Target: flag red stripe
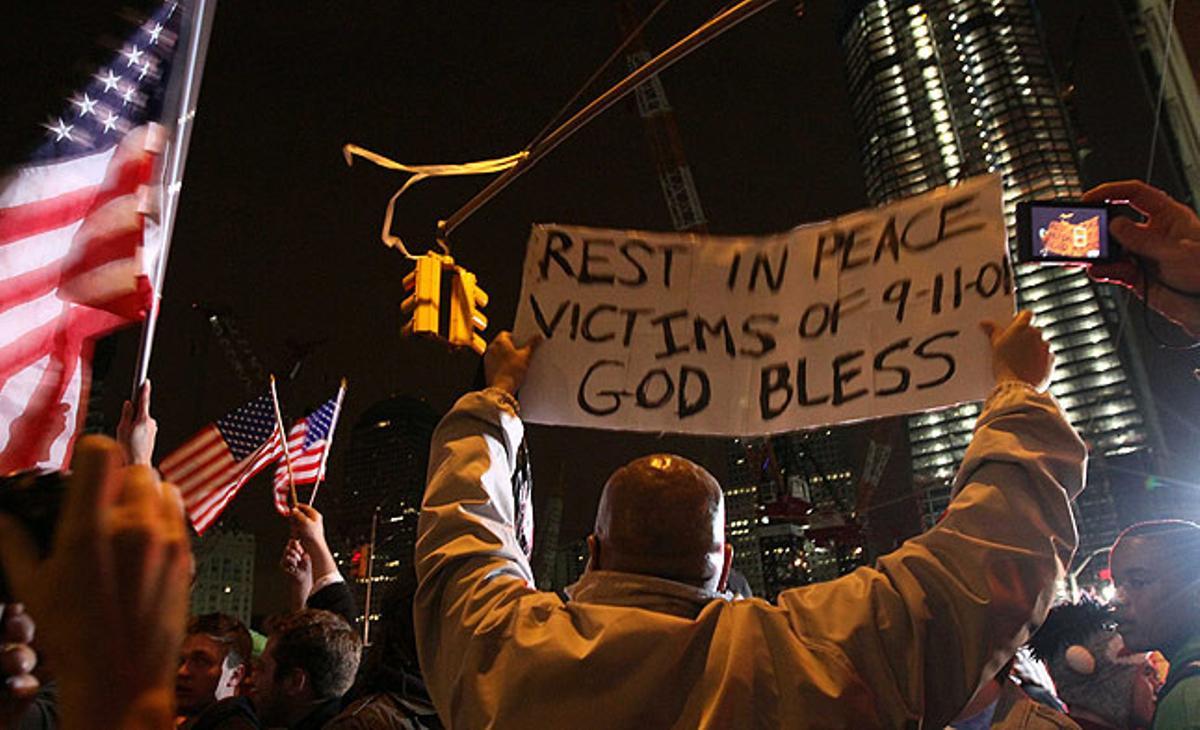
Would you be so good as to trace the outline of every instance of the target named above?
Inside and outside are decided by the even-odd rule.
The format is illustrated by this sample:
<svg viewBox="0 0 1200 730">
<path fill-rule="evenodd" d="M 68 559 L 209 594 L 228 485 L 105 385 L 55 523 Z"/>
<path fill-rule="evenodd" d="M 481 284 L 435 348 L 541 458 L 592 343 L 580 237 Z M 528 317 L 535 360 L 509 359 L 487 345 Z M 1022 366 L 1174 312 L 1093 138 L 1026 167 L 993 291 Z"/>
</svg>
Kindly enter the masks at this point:
<svg viewBox="0 0 1200 730">
<path fill-rule="evenodd" d="M 65 305 L 63 315 L 23 335 L 16 341 L 0 349 L 0 382 L 51 353 L 51 344 L 64 339 L 82 341 L 100 336 L 125 323 L 125 321 L 106 312 L 89 308 Z"/>
<path fill-rule="evenodd" d="M 142 241 L 143 220 L 134 212 L 131 219 L 112 221 L 101 230 L 85 232 L 81 229 L 73 246 L 78 245 L 81 239 L 86 239 L 86 245 L 81 245 L 83 255 L 70 261 L 63 271 L 64 279 L 72 279 L 91 270 L 112 262 L 133 257 Z"/>
<path fill-rule="evenodd" d="M 181 490 L 186 501 L 195 494 L 211 488 L 212 483 L 225 481 L 235 476 L 239 462 L 233 461 L 227 448 L 223 445 L 214 453 L 210 454 L 206 452 L 202 462 L 188 475 L 180 479 Z"/>
<path fill-rule="evenodd" d="M 246 481 L 265 465 L 260 462 L 264 456 L 260 455 L 257 460 L 252 461 L 252 456 L 241 462 L 231 464 L 231 468 L 226 472 L 222 472 L 220 480 L 211 480 L 207 483 L 211 488 L 208 492 L 192 500 L 187 506 L 187 511 L 194 524 L 207 523 L 203 518 L 216 508 L 217 515 Z M 268 450 L 264 455 L 270 455 Z"/>
<path fill-rule="evenodd" d="M 210 470 L 219 462 L 234 463 L 226 445 L 218 433 L 213 433 L 210 441 L 205 443 L 203 449 L 193 450 L 186 460 L 169 468 L 171 476 L 181 487 L 190 484 L 203 475 L 206 470 Z"/>
<path fill-rule="evenodd" d="M 240 468 L 237 463 L 229 462 L 224 469 L 214 473 L 208 478 L 192 487 L 184 497 L 184 502 L 190 511 L 202 510 L 209 502 L 213 494 L 219 491 L 237 477 Z"/>
<path fill-rule="evenodd" d="M 57 196 L 0 209 L 0 246 L 15 241 L 62 227 L 95 211 L 117 197 L 136 192 L 137 188 L 148 180 L 152 171 L 154 155 L 143 149 L 130 150 L 126 147 L 118 149 L 108 164 L 101 184 L 81 188 Z M 53 175 L 53 170 L 41 169 L 33 174 L 49 177 Z"/>
<path fill-rule="evenodd" d="M 205 448 L 215 442 L 221 441 L 219 433 L 214 426 L 208 425 L 166 457 L 160 463 L 160 471 L 165 475 L 168 470 L 175 472 L 178 466 L 191 459 L 198 450 Z"/>
<path fill-rule="evenodd" d="M 0 380 L 4 380 L 19 371 L 27 367 L 46 355 L 55 336 L 64 326 L 64 315 L 48 322 L 26 333 L 10 344 L 0 349 Z"/>
<path fill-rule="evenodd" d="M 0 284 L 0 313 L 25 303 L 49 293 L 59 284 L 62 278 L 62 261 L 56 261 L 47 265 L 4 280 Z"/>
<path fill-rule="evenodd" d="M 99 191 L 99 186 L 90 186 L 47 199 L 6 208 L 0 208 L 0 245 L 5 245 L 35 235 L 59 228 L 82 218 L 92 206 Z"/>
<path fill-rule="evenodd" d="M 205 500 L 206 504 L 199 504 L 188 509 L 189 517 L 199 533 L 208 527 L 225 508 L 245 483 L 279 455 L 279 441 L 276 435 L 261 447 L 257 456 L 252 455 L 238 465 L 243 472 L 236 481 L 224 488 L 215 490 L 212 495 L 215 499 Z"/>
</svg>

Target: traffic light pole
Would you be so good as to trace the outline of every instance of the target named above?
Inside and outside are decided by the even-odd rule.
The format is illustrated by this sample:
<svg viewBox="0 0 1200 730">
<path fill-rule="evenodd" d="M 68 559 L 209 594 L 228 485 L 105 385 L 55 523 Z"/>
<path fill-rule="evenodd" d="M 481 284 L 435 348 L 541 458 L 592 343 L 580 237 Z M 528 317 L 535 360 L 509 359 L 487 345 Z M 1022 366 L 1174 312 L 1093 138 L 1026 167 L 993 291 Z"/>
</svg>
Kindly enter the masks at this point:
<svg viewBox="0 0 1200 730">
<path fill-rule="evenodd" d="M 371 607 L 373 580 L 373 567 L 375 552 L 377 527 L 381 508 L 377 506 L 373 513 L 370 533 L 369 552 L 367 556 L 366 587 L 364 601 L 363 640 L 364 647 L 369 644 Z"/>
</svg>

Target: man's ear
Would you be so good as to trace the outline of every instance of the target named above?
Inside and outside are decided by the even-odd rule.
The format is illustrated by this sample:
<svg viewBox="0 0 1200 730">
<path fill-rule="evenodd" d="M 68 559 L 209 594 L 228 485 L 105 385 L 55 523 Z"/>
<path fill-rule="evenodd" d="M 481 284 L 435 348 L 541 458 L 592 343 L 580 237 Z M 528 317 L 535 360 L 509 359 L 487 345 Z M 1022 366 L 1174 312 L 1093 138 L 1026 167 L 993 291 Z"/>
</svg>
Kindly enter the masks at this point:
<svg viewBox="0 0 1200 730">
<path fill-rule="evenodd" d="M 284 677 L 282 684 L 284 690 L 287 695 L 294 697 L 304 695 L 310 688 L 310 681 L 306 671 L 298 667 L 296 667 L 287 672 Z"/>
<path fill-rule="evenodd" d="M 732 565 L 733 553 L 733 546 L 727 542 L 724 546 L 724 554 L 722 570 L 718 585 L 718 592 L 726 592 L 728 585 L 728 581 Z"/>
<path fill-rule="evenodd" d="M 246 678 L 248 670 L 248 663 L 242 663 L 230 672 L 228 682 L 228 687 L 231 689 L 235 689 L 239 687 L 244 679 Z"/>
<path fill-rule="evenodd" d="M 600 557 L 600 548 L 598 540 L 594 533 L 588 535 L 586 542 L 588 547 L 589 555 L 589 559 L 584 572 L 596 570 L 601 570 Z"/>
</svg>

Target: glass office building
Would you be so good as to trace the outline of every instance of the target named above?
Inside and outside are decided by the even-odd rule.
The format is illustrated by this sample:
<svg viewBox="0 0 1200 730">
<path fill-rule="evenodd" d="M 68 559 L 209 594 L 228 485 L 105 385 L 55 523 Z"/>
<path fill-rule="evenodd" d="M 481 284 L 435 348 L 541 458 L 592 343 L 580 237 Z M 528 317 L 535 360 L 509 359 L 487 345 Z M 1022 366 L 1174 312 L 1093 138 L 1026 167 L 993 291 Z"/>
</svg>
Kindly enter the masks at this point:
<svg viewBox="0 0 1200 730">
<path fill-rule="evenodd" d="M 1059 95 L 1046 44 L 1058 41 L 1043 37 L 1033 0 L 872 0 L 847 3 L 841 35 L 851 99 L 861 143 L 866 186 L 872 203 L 879 204 L 989 172 L 1001 173 L 1011 242 L 1015 203 L 1025 199 L 1078 197 L 1082 191 L 1070 124 Z M 1132 356 L 1118 357 L 1119 325 L 1114 302 L 1078 269 L 1017 265 L 1018 306 L 1033 310 L 1058 360 L 1052 389 L 1091 448 L 1094 462 L 1112 464 L 1129 455 L 1142 458 L 1154 423 L 1147 415 L 1148 395 L 1130 381 L 1141 366 Z M 974 404 L 911 416 L 909 428 L 915 486 L 924 494 L 924 522 L 932 525 L 949 500 L 949 482 L 968 444 L 979 405 Z M 1110 540 L 1117 523 L 1106 479 L 1079 504 L 1082 522 L 1097 526 L 1083 542 Z"/>
</svg>

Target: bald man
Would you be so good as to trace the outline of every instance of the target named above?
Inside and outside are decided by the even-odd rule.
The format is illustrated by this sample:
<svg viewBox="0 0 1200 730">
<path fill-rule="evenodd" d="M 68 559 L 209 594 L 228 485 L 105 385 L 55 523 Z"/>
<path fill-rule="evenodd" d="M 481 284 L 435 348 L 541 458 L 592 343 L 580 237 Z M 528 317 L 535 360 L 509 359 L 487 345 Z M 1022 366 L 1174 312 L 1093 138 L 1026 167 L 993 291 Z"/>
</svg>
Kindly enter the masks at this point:
<svg viewBox="0 0 1200 730">
<path fill-rule="evenodd" d="M 526 551 L 530 512 L 521 468 L 523 431 L 516 398 L 534 348 L 517 348 L 503 332 L 484 356 L 488 389 L 462 397 L 436 430 L 415 555 L 419 587 L 414 609 L 420 662 L 434 703 L 448 728 L 941 728 L 957 715 L 977 689 L 1009 659 L 1045 614 L 1077 541 L 1068 501 L 1083 488 L 1086 448 L 1044 388 L 1054 359 L 1026 312 L 1005 328 L 987 324 L 997 379 L 954 484 L 955 496 L 941 524 L 878 561 L 836 581 L 783 591 L 774 605 L 758 599 L 733 600 L 725 591 L 733 552 L 724 539 L 723 499 L 719 485 L 707 471 L 679 456 L 653 455 L 621 467 L 606 483 L 590 543 L 592 559 L 567 600 L 536 590 Z"/>
<path fill-rule="evenodd" d="M 724 542 L 724 517 L 723 494 L 717 480 L 703 468 L 680 456 L 658 454 L 636 460 L 616 471 L 606 483 L 598 509 L 594 533 L 587 538 L 592 569 L 655 576 L 713 591 L 725 591 L 732 559 L 732 547 Z"/>
</svg>

